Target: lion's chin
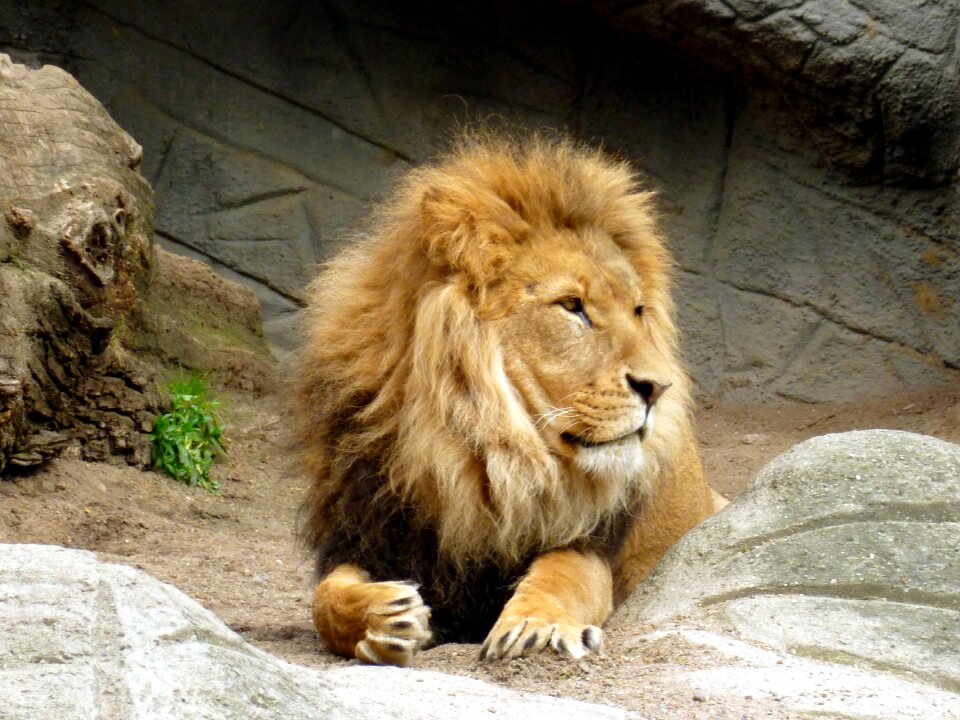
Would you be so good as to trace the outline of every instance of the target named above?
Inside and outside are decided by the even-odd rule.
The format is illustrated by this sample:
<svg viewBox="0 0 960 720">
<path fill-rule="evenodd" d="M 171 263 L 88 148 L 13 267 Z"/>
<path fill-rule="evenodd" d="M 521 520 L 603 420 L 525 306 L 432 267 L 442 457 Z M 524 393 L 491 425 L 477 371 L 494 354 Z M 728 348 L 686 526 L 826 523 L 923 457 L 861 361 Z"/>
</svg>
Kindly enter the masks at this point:
<svg viewBox="0 0 960 720">
<path fill-rule="evenodd" d="M 645 452 L 639 434 L 633 434 L 617 441 L 597 446 L 581 448 L 574 460 L 576 467 L 587 475 L 610 482 L 623 482 L 635 478 L 643 471 L 645 464 Z"/>
</svg>

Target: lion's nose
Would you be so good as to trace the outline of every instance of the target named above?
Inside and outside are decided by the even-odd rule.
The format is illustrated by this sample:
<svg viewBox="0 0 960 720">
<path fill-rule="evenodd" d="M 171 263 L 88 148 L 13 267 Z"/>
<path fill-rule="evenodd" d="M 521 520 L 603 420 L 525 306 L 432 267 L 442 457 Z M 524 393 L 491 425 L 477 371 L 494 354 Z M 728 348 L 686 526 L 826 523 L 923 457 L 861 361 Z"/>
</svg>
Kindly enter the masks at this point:
<svg viewBox="0 0 960 720">
<path fill-rule="evenodd" d="M 639 380 L 628 374 L 626 377 L 629 387 L 635 392 L 640 395 L 648 407 L 652 407 L 663 394 L 670 386 L 670 384 L 662 384 L 652 380 Z"/>
</svg>

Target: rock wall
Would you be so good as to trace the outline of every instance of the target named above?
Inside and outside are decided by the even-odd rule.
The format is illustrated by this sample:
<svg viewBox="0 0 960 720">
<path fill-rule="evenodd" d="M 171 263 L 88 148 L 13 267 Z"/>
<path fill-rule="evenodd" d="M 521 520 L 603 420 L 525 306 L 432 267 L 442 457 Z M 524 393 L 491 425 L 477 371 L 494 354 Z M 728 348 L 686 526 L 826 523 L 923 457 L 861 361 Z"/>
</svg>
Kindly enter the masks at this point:
<svg viewBox="0 0 960 720">
<path fill-rule="evenodd" d="M 154 4 L 99 0 L 75 6 L 51 0 L 0 0 L 0 47 L 22 61 L 57 63 L 72 71 L 144 147 L 143 172 L 157 192 L 157 231 L 162 243 L 205 260 L 255 289 L 264 308 L 269 336 L 282 348 L 293 345 L 302 289 L 317 262 L 328 256 L 388 185 L 390 175 L 430 155 L 459 123 L 500 115 L 510 124 L 561 127 L 639 162 L 662 192 L 665 217 L 681 267 L 679 303 L 687 356 L 703 397 L 742 400 L 788 397 L 808 401 L 843 400 L 958 382 L 960 363 L 960 242 L 957 238 L 957 22 L 960 12 L 955 2 L 868 0 L 663 0 L 644 2 L 532 0 L 522 3 L 475 0 L 454 5 L 433 0 L 302 3 L 289 0 L 220 3 L 215 11 L 185 0 Z"/>
<path fill-rule="evenodd" d="M 830 164 L 863 181 L 886 179 L 918 186 L 950 182 L 960 158 L 960 118 L 957 101 L 957 3 L 950 0 L 680 0 L 625 1 L 592 0 L 587 3 L 614 26 L 657 37 L 687 55 L 703 59 L 715 65 L 764 77 L 789 96 L 789 106 L 801 118 L 808 136 Z"/>
</svg>

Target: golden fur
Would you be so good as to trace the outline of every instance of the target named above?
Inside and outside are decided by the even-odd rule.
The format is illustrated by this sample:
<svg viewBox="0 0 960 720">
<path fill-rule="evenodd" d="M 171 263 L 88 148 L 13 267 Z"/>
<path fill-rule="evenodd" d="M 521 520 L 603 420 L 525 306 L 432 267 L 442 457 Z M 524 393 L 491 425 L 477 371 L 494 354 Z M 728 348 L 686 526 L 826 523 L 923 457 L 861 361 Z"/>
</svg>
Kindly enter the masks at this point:
<svg viewBox="0 0 960 720">
<path fill-rule="evenodd" d="M 298 375 L 297 414 L 306 470 L 314 480 L 306 508 L 305 536 L 316 548 L 323 548 L 335 525 L 347 514 L 371 529 L 356 533 L 357 556 L 337 555 L 362 568 L 346 574 L 353 579 L 366 568 L 363 549 L 378 526 L 350 497 L 363 482 L 377 485 L 368 497 L 403 508 L 404 517 L 436 538 L 436 559 L 456 569 L 487 565 L 505 568 L 526 567 L 538 554 L 575 546 L 574 554 L 602 556 L 604 567 L 613 566 L 613 582 L 618 599 L 643 577 L 672 542 L 715 509 L 703 478 L 689 420 L 689 382 L 679 361 L 670 290 L 672 262 L 655 222 L 652 194 L 641 189 L 628 165 L 567 140 L 532 137 L 522 141 L 472 134 L 436 162 L 409 172 L 362 236 L 327 264 L 311 288 L 305 342 Z M 344 644 L 337 634 L 329 585 L 318 591 L 318 625 L 331 647 Z M 590 537 L 609 535 L 606 549 L 590 546 Z M 617 518 L 642 528 L 616 530 Z M 356 624 L 359 610 L 341 621 Z M 598 600 L 604 618 L 610 602 Z"/>
</svg>

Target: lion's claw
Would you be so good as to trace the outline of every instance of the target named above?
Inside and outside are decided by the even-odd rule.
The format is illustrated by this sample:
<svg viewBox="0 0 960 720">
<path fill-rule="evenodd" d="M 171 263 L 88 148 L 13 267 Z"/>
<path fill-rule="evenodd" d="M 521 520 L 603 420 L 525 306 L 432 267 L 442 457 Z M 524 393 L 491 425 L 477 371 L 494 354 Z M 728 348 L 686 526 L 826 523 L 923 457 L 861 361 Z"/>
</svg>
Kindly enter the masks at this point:
<svg viewBox="0 0 960 720">
<path fill-rule="evenodd" d="M 432 637 L 429 627 L 430 608 L 423 603 L 416 584 L 411 582 L 383 582 L 371 583 L 382 596 L 380 601 L 367 610 L 367 626 L 365 638 L 357 643 L 354 652 L 356 658 L 367 663 L 376 664 L 409 665 L 415 655 Z"/>
<path fill-rule="evenodd" d="M 603 648 L 603 634 L 601 629 L 595 626 L 586 626 L 582 632 L 581 639 L 583 646 L 589 650 L 597 654 L 601 653 Z"/>
<path fill-rule="evenodd" d="M 516 622 L 500 620 L 489 634 L 480 650 L 480 659 L 485 661 L 501 659 L 509 659 L 529 655 L 549 647 L 561 654 L 577 659 L 584 657 L 588 652 L 601 653 L 603 645 L 603 633 L 600 628 L 592 625 L 584 626 L 559 622 L 551 623 L 535 618 L 529 618 Z"/>
</svg>

